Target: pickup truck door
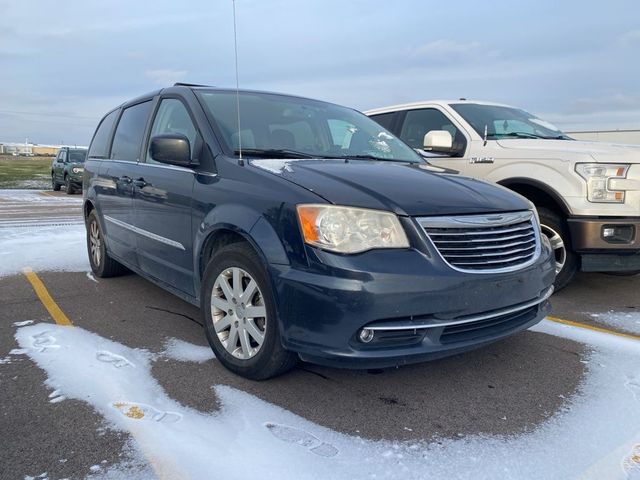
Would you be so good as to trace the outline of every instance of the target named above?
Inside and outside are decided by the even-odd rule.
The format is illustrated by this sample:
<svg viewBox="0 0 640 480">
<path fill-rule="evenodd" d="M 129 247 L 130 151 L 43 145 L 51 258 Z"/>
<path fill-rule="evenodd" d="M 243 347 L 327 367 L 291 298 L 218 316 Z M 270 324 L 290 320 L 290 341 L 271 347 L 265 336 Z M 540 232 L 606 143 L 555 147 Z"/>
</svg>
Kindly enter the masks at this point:
<svg viewBox="0 0 640 480">
<path fill-rule="evenodd" d="M 449 117 L 447 113 L 435 106 L 429 107 L 423 107 L 416 109 L 398 112 L 398 116 L 393 125 L 393 132 L 415 149 L 423 149 L 424 135 L 433 130 L 445 130 L 452 134 L 453 146 L 457 153 L 453 155 L 447 155 L 428 159 L 429 162 L 435 165 L 459 171 L 462 174 L 481 178 L 491 170 L 494 159 L 487 149 L 487 155 L 477 156 L 472 151 L 473 146 L 470 136 L 461 125 Z"/>
<path fill-rule="evenodd" d="M 177 98 L 161 98 L 152 121 L 147 138 L 145 153 L 133 180 L 135 225 L 137 230 L 137 248 L 139 267 L 147 274 L 189 295 L 194 295 L 193 270 L 192 193 L 197 172 L 190 168 L 159 163 L 152 158 L 149 153 L 150 138 L 158 134 L 177 133 L 185 135 L 189 140 L 193 155 L 198 134 L 194 123 L 185 104 Z"/>
<path fill-rule="evenodd" d="M 54 165 L 53 172 L 54 172 L 55 180 L 60 183 L 62 183 L 64 178 L 64 168 L 65 164 L 64 164 L 66 157 L 66 150 L 60 150 L 56 159 L 53 165 Z"/>
</svg>

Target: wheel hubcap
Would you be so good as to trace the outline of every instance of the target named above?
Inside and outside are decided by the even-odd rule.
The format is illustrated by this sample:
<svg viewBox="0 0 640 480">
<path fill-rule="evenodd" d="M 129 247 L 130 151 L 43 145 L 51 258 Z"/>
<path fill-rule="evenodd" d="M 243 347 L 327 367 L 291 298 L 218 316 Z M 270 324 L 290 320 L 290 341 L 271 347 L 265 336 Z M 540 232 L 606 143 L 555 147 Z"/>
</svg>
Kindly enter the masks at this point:
<svg viewBox="0 0 640 480">
<path fill-rule="evenodd" d="M 96 267 L 100 267 L 101 255 L 101 243 L 100 232 L 96 221 L 95 220 L 91 222 L 90 227 L 89 237 L 90 241 L 90 254 L 93 262 Z"/>
<path fill-rule="evenodd" d="M 561 235 L 552 228 L 546 225 L 541 225 L 541 230 L 544 235 L 549 239 L 555 257 L 556 273 L 557 274 L 561 271 L 564 266 L 566 262 L 566 256 L 567 254 L 565 245 Z"/>
<path fill-rule="evenodd" d="M 245 271 L 236 267 L 232 267 L 221 272 L 214 282 L 211 299 L 211 311 L 214 328 L 219 340 L 227 351 L 235 357 L 243 360 L 250 359 L 258 353 L 264 341 L 267 323 L 267 314 L 263 296 L 255 280 Z"/>
</svg>

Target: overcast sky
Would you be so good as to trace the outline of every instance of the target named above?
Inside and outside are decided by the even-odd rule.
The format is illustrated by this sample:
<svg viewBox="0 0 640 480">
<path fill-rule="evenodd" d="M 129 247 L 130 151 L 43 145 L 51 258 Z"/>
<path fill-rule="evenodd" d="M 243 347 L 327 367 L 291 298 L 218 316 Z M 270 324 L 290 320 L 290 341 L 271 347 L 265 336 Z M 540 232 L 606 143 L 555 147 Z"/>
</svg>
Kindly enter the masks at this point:
<svg viewBox="0 0 640 480">
<path fill-rule="evenodd" d="M 640 4 L 639 0 L 598 2 L 552 0 L 518 1 L 330 0 L 237 0 L 240 80 L 241 87 L 293 93 L 343 104 L 363 110 L 397 103 L 438 98 L 466 97 L 514 104 L 569 129 L 640 128 Z M 26 137 L 38 143 L 88 143 L 99 118 L 108 110 L 129 98 L 178 81 L 234 86 L 232 0 L 180 1 L 156 0 L 152 2 L 69 0 L 55 2 L 35 0 L 0 0 L 0 141 L 24 141 Z"/>
</svg>

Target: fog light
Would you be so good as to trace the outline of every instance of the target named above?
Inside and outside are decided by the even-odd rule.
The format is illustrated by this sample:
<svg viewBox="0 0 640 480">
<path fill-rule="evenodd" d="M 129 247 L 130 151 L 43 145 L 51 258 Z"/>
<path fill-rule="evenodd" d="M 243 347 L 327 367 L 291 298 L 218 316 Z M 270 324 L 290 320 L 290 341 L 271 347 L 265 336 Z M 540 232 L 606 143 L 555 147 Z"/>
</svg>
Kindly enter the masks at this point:
<svg viewBox="0 0 640 480">
<path fill-rule="evenodd" d="M 364 343 L 368 343 L 372 341 L 374 337 L 375 333 L 374 330 L 373 330 L 365 328 L 360 331 L 358 336 L 360 341 Z"/>
<path fill-rule="evenodd" d="M 603 225 L 601 232 L 602 238 L 609 243 L 627 244 L 633 242 L 635 235 L 635 227 L 632 225 Z"/>
</svg>

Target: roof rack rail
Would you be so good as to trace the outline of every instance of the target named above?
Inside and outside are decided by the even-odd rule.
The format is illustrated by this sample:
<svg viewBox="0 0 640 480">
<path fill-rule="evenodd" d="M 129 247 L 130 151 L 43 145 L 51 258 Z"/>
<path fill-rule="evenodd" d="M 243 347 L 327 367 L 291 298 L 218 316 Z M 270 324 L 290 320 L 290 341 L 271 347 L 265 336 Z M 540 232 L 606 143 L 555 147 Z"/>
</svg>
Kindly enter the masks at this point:
<svg viewBox="0 0 640 480">
<path fill-rule="evenodd" d="M 173 86 L 177 86 L 196 87 L 212 87 L 214 86 L 208 85 L 198 84 L 179 82 L 173 84 Z"/>
</svg>

